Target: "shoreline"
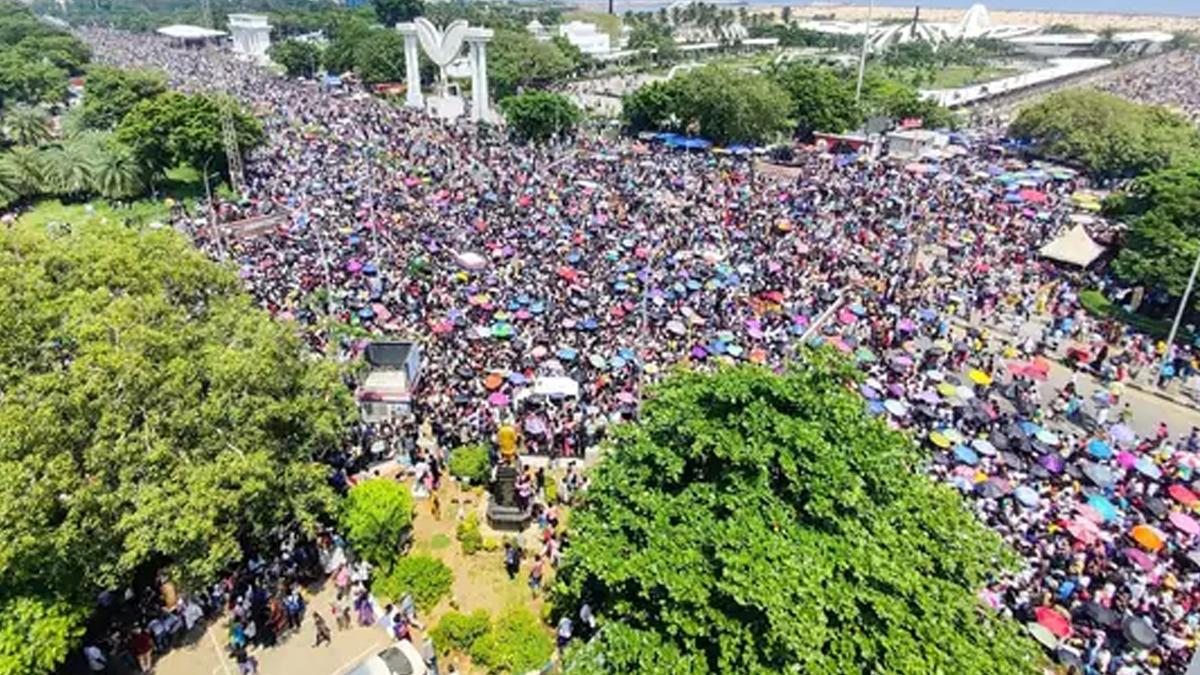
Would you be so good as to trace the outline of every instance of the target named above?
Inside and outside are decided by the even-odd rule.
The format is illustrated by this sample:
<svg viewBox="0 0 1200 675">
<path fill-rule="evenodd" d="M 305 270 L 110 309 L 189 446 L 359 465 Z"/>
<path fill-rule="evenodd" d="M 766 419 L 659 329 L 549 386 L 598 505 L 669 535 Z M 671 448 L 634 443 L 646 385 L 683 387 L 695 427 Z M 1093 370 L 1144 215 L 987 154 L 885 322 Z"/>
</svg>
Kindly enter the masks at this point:
<svg viewBox="0 0 1200 675">
<path fill-rule="evenodd" d="M 1056 24 L 1072 24 L 1087 32 L 1097 32 L 1110 27 L 1119 31 L 1138 31 L 1159 30 L 1167 32 L 1200 32 L 1200 16 L 1169 14 L 1103 12 L 989 9 L 988 13 L 993 24 L 1002 25 L 1045 26 Z M 818 16 L 843 21 L 865 21 L 868 10 L 867 4 L 839 4 L 817 5 L 809 4 L 766 3 L 762 4 L 738 4 L 751 12 L 778 17 L 785 6 L 789 9 L 793 21 L 806 21 Z M 959 23 L 967 11 L 961 8 L 935 8 L 922 6 L 920 10 L 921 20 L 938 23 Z M 911 18 L 917 9 L 916 4 L 906 7 L 874 7 L 871 20 Z M 662 0 L 629 0 L 619 3 L 617 14 L 627 11 L 651 11 L 670 4 Z M 585 0 L 577 4 L 581 9 L 607 11 L 606 0 Z"/>
</svg>

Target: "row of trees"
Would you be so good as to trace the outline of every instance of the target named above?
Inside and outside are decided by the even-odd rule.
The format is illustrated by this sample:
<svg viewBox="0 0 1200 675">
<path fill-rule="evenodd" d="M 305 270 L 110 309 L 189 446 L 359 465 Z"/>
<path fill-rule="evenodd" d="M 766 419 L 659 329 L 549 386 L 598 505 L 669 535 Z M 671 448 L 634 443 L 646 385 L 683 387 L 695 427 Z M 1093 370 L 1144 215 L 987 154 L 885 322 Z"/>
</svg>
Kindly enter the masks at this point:
<svg viewBox="0 0 1200 675">
<path fill-rule="evenodd" d="M 882 115 L 897 118 L 922 118 L 928 127 L 944 126 L 953 122 L 950 113 L 934 102 L 923 100 L 914 88 L 901 82 L 873 76 L 865 81 L 862 104 L 856 103 L 853 80 L 832 67 L 808 64 L 792 64 L 779 67 L 765 74 L 716 65 L 712 65 L 644 86 L 623 99 L 624 118 L 630 131 L 694 131 L 705 138 L 722 143 L 739 142 L 758 143 L 771 141 L 779 134 L 793 129 L 800 137 L 809 137 L 816 131 L 838 133 L 858 127 L 868 115 Z"/>
<path fill-rule="evenodd" d="M 112 199 L 127 198 L 141 194 L 170 169 L 184 164 L 213 171 L 224 171 L 226 162 L 221 131 L 219 101 L 211 96 L 166 91 L 164 76 L 154 71 L 129 71 L 103 66 L 89 67 L 84 102 L 79 108 L 58 118 L 56 125 L 44 107 L 22 106 L 9 110 L 3 121 L 5 136 L 14 147 L 0 155 L 0 205 L 47 196 L 76 200 L 96 195 Z M 260 122 L 239 109 L 234 114 L 242 149 L 248 151 L 260 145 L 264 136 Z"/>
<path fill-rule="evenodd" d="M 90 49 L 74 36 L 39 22 L 27 8 L 10 0 L 0 0 L 0 113 L 14 105 L 59 102 L 66 94 L 69 76 L 78 74 L 90 58 Z"/>
</svg>

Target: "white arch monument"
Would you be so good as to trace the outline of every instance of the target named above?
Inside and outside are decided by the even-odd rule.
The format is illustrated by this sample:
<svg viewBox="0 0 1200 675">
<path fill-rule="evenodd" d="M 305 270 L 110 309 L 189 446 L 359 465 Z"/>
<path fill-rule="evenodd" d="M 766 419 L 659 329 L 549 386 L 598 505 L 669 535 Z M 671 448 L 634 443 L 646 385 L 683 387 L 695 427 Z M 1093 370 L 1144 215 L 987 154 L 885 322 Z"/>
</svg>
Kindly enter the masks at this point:
<svg viewBox="0 0 1200 675">
<path fill-rule="evenodd" d="M 397 24 L 397 30 L 404 38 L 406 81 L 406 104 L 411 107 L 426 108 L 420 85 L 418 44 L 439 69 L 438 93 L 441 98 L 446 96 L 445 67 L 459 57 L 465 41 L 469 49 L 468 62 L 471 74 L 472 101 L 471 106 L 471 118 L 475 121 L 486 121 L 490 119 L 486 54 L 486 45 L 494 35 L 492 30 L 479 27 L 470 27 L 464 20 L 456 20 L 441 30 L 422 16 L 409 23 Z"/>
</svg>

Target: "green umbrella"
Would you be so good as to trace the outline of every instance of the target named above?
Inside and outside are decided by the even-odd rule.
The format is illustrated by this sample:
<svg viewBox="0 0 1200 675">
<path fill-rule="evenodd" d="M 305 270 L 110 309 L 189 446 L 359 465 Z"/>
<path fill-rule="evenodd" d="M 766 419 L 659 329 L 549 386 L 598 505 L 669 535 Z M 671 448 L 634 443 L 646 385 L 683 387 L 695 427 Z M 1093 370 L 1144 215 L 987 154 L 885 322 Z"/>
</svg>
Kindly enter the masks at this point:
<svg viewBox="0 0 1200 675">
<path fill-rule="evenodd" d="M 871 350 L 864 348 L 859 348 L 855 353 L 855 357 L 858 361 L 870 363 L 870 362 L 874 362 L 878 359 L 876 356 Z"/>
</svg>

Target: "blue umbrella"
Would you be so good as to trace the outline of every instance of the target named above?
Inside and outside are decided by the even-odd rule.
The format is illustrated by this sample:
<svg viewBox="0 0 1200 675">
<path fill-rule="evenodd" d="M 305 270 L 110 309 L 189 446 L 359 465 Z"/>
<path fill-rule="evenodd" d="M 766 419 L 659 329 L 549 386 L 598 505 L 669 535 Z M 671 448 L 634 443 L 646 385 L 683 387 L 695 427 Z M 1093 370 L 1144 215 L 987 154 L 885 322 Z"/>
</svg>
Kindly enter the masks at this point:
<svg viewBox="0 0 1200 675">
<path fill-rule="evenodd" d="M 626 360 L 619 356 L 614 356 L 609 360 L 609 364 L 613 370 L 618 370 L 622 368 L 627 364 Z"/>
<path fill-rule="evenodd" d="M 864 384 L 859 387 L 860 392 L 867 400 L 878 400 L 880 397 L 880 393 L 868 385 Z"/>
<path fill-rule="evenodd" d="M 1117 518 L 1118 513 L 1114 505 L 1107 499 L 1100 495 L 1094 495 L 1088 498 L 1088 504 L 1097 511 L 1106 522 Z"/>
<path fill-rule="evenodd" d="M 375 312 L 371 309 L 365 308 L 358 311 L 358 316 L 363 319 L 371 319 L 375 316 Z"/>
<path fill-rule="evenodd" d="M 854 304 L 849 307 L 849 311 L 857 316 L 862 316 L 866 314 L 866 309 L 860 304 Z"/>
<path fill-rule="evenodd" d="M 635 354 L 633 350 L 626 348 L 622 348 L 617 351 L 617 355 L 621 358 L 627 361 L 631 361 L 635 359 Z"/>
<path fill-rule="evenodd" d="M 528 295 L 521 294 L 523 295 L 519 295 L 515 301 L 521 305 L 528 305 L 531 301 Z"/>
<path fill-rule="evenodd" d="M 717 355 L 724 354 L 727 349 L 727 345 L 723 342 L 719 341 L 715 341 L 705 348 L 710 354 Z"/>
<path fill-rule="evenodd" d="M 976 452 L 969 447 L 961 444 L 954 447 L 954 452 L 955 458 L 960 462 L 972 466 L 978 464 L 979 458 Z"/>
<path fill-rule="evenodd" d="M 1094 457 L 1101 460 L 1110 458 L 1113 454 L 1111 446 L 1101 439 L 1093 439 L 1088 444 L 1087 448 L 1089 453 Z"/>
<path fill-rule="evenodd" d="M 592 318 L 588 318 L 580 322 L 578 326 L 581 330 L 588 331 L 592 331 L 597 329 L 598 323 L 596 319 Z"/>
<path fill-rule="evenodd" d="M 568 262 L 573 264 L 579 262 L 581 259 L 581 254 L 573 252 L 565 257 Z"/>
<path fill-rule="evenodd" d="M 368 263 L 363 266 L 362 271 L 365 275 L 375 275 L 377 272 L 377 268 L 372 264 Z"/>
<path fill-rule="evenodd" d="M 872 415 L 879 415 L 885 412 L 885 408 L 881 402 L 877 400 L 866 401 L 867 412 Z"/>
<path fill-rule="evenodd" d="M 528 382 L 527 378 L 521 373 L 517 372 L 513 372 L 508 376 L 508 380 L 511 384 L 516 385 L 523 385 Z"/>
<path fill-rule="evenodd" d="M 1139 457 L 1135 464 L 1135 469 L 1140 473 L 1151 479 L 1159 479 L 1162 475 L 1161 469 L 1152 461 L 1146 457 Z"/>
<path fill-rule="evenodd" d="M 1037 505 L 1040 499 L 1036 491 L 1029 487 L 1022 485 L 1017 488 L 1014 492 L 1015 498 L 1021 503 L 1027 506 L 1032 507 Z"/>
<path fill-rule="evenodd" d="M 576 358 L 578 353 L 577 350 L 569 348 L 562 348 L 557 351 L 558 358 L 565 361 L 572 361 Z"/>
<path fill-rule="evenodd" d="M 1025 435 L 1030 436 L 1036 436 L 1041 431 L 1041 427 L 1031 422 L 1025 421 L 1021 421 L 1018 426 Z"/>
<path fill-rule="evenodd" d="M 539 314 L 544 312 L 545 307 L 542 302 L 538 301 L 533 303 L 529 306 L 529 311 L 534 314 Z"/>
<path fill-rule="evenodd" d="M 693 291 L 699 290 L 702 288 L 702 284 L 698 281 L 693 279 L 689 279 L 686 283 L 686 289 Z"/>
<path fill-rule="evenodd" d="M 938 315 L 936 311 L 932 309 L 927 308 L 925 309 L 921 309 L 918 313 L 918 315 L 922 320 L 931 321 L 937 318 Z"/>
</svg>

